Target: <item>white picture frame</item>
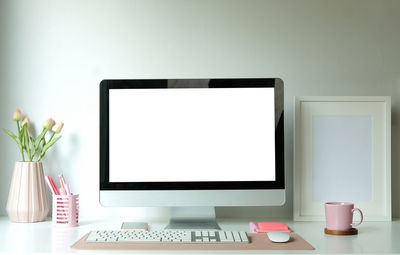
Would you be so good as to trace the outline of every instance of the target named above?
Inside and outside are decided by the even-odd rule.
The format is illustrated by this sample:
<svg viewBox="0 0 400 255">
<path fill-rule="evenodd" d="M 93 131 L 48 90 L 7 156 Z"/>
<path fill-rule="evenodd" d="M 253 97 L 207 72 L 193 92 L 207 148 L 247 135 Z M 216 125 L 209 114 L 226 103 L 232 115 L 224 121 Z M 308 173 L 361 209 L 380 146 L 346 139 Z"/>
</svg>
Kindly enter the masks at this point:
<svg viewBox="0 0 400 255">
<path fill-rule="evenodd" d="M 391 221 L 391 97 L 349 97 L 303 96 L 294 98 L 294 211 L 294 221 L 312 221 L 325 220 L 324 203 L 340 201 L 352 202 L 363 211 L 365 221 Z"/>
</svg>

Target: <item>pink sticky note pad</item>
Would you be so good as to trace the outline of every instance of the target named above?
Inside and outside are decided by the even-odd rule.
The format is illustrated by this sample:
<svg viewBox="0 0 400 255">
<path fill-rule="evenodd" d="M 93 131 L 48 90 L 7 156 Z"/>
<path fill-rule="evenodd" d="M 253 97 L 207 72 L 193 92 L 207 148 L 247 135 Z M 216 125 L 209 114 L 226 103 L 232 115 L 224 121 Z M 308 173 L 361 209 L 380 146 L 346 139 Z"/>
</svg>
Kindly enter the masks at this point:
<svg viewBox="0 0 400 255">
<path fill-rule="evenodd" d="M 277 222 L 260 222 L 262 223 L 258 223 L 258 228 L 261 230 L 288 230 L 288 226 L 286 224 Z"/>
<path fill-rule="evenodd" d="M 273 231 L 281 232 L 285 232 L 289 233 L 293 232 L 291 230 L 286 224 L 278 222 L 263 222 L 257 223 L 251 222 L 250 225 L 250 230 L 254 232 L 262 233 L 267 232 L 275 232 Z"/>
</svg>

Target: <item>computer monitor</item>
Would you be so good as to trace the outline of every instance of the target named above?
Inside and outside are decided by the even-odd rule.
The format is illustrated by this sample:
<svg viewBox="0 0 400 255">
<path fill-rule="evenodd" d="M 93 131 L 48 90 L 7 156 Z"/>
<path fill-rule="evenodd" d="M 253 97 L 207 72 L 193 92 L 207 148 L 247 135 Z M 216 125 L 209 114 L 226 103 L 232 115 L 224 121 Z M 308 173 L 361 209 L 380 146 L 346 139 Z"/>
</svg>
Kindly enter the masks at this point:
<svg viewBox="0 0 400 255">
<path fill-rule="evenodd" d="M 100 203 L 105 206 L 152 207 L 172 207 L 172 213 L 169 228 L 216 228 L 214 206 L 273 206 L 285 204 L 284 164 L 283 83 L 281 79 L 158 79 L 150 80 L 103 80 L 100 84 Z"/>
</svg>

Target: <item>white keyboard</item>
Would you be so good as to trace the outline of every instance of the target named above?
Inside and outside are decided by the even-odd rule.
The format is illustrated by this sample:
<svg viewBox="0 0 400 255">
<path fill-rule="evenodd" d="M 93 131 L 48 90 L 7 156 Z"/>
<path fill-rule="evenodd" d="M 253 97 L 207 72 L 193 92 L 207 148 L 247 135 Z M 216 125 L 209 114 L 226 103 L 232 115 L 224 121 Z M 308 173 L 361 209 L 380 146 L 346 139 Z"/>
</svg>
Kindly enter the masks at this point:
<svg viewBox="0 0 400 255">
<path fill-rule="evenodd" d="M 86 242 L 121 242 L 144 243 L 172 243 L 170 242 L 179 243 L 249 243 L 249 239 L 246 232 L 230 231 L 219 231 L 179 230 L 146 231 L 132 231 L 124 230 L 112 231 L 106 230 L 108 231 L 91 231 L 87 237 Z"/>
</svg>

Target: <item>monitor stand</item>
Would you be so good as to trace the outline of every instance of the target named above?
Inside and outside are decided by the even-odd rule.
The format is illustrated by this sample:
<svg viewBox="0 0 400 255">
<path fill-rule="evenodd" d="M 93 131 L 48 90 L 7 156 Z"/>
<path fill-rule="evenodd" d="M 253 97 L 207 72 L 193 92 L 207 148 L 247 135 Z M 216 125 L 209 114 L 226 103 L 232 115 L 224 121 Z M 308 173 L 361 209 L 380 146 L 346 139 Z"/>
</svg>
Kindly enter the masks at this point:
<svg viewBox="0 0 400 255">
<path fill-rule="evenodd" d="M 221 229 L 216 221 L 215 207 L 171 207 L 171 217 L 169 223 L 165 229 L 215 229 L 219 230 Z"/>
</svg>

